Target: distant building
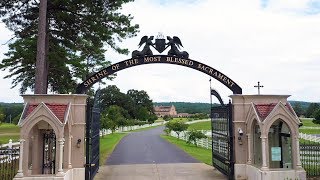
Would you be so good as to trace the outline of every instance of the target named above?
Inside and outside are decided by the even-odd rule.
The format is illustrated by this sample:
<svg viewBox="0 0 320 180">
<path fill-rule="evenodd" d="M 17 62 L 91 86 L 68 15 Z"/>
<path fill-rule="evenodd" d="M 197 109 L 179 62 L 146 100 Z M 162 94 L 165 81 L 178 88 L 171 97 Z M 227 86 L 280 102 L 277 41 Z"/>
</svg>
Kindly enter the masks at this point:
<svg viewBox="0 0 320 180">
<path fill-rule="evenodd" d="M 189 117 L 192 115 L 188 113 L 177 113 L 176 109 L 174 105 L 170 105 L 172 106 L 154 106 L 154 112 L 157 116 L 158 117 L 165 117 L 163 116 L 167 115 L 171 117 Z"/>
<path fill-rule="evenodd" d="M 181 117 L 186 118 L 190 117 L 192 114 L 186 113 L 179 113 L 178 112 L 177 117 Z"/>
<path fill-rule="evenodd" d="M 171 117 L 177 117 L 177 114 L 175 106 L 171 105 L 172 106 L 154 106 L 154 112 L 157 116 L 158 117 L 165 117 L 163 116 L 167 115 Z"/>
</svg>

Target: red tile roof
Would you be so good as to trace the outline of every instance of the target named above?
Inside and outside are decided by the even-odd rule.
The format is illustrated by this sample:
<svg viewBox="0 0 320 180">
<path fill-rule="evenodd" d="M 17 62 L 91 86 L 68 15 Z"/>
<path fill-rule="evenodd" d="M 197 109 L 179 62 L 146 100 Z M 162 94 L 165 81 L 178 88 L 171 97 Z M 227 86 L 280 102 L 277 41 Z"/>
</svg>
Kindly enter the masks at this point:
<svg viewBox="0 0 320 180">
<path fill-rule="evenodd" d="M 262 121 L 263 120 L 271 113 L 271 112 L 277 104 L 273 103 L 269 103 L 271 104 L 259 104 L 255 105 L 256 111 L 257 109 L 258 114 Z"/>
<path fill-rule="evenodd" d="M 262 121 L 268 116 L 277 104 L 275 103 L 272 103 L 268 104 L 255 104 L 255 108 L 258 114 Z M 290 112 L 293 114 L 294 114 L 294 111 L 291 107 L 289 103 L 286 103 L 286 107 L 289 111 Z"/>
<path fill-rule="evenodd" d="M 61 104 L 49 103 L 45 103 L 45 104 L 55 115 L 63 124 L 64 122 L 65 114 L 67 110 L 68 105 L 66 104 Z M 28 106 L 24 117 L 26 117 L 31 113 L 35 110 L 34 109 L 40 104 L 29 104 Z"/>
</svg>

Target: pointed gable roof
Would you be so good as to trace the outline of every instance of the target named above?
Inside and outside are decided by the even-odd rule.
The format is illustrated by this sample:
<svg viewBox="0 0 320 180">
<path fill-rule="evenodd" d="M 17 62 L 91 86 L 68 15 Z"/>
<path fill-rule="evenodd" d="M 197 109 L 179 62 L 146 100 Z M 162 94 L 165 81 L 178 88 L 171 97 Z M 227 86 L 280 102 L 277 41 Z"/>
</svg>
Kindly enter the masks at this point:
<svg viewBox="0 0 320 180">
<path fill-rule="evenodd" d="M 265 120 L 268 116 L 275 108 L 280 103 L 282 102 L 280 102 L 278 103 L 261 104 L 253 104 L 258 116 L 259 116 L 259 117 L 261 121 L 261 122 Z M 289 103 L 287 103 L 284 105 L 289 112 L 294 116 L 296 116 L 296 115 L 294 111 Z"/>
<path fill-rule="evenodd" d="M 57 118 L 62 124 L 65 124 L 67 120 L 67 117 L 69 109 L 70 109 L 69 104 L 65 104 L 49 103 L 48 103 L 30 104 L 32 103 L 28 104 L 27 104 L 25 108 L 22 116 L 21 119 L 22 120 L 26 118 L 41 104 L 45 105 Z"/>
</svg>

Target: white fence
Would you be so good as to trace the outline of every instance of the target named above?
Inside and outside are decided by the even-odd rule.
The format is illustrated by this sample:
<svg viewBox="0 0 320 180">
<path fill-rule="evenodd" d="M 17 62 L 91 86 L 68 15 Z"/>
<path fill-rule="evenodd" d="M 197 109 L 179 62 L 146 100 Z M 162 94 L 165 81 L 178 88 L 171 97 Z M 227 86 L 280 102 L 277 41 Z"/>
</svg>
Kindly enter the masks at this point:
<svg viewBox="0 0 320 180">
<path fill-rule="evenodd" d="M 207 149 L 212 149 L 212 142 L 210 138 L 205 138 L 197 140 L 197 146 L 203 147 Z M 186 141 L 188 141 L 188 132 L 190 131 L 184 131 L 179 134 L 179 139 Z M 178 138 L 178 134 L 174 131 L 171 131 L 170 136 Z"/>
<path fill-rule="evenodd" d="M 191 124 L 195 123 L 202 122 L 210 121 L 210 119 L 202 119 L 200 120 L 189 121 L 185 123 L 187 124 Z"/>
<path fill-rule="evenodd" d="M 147 124 L 139 126 L 138 125 L 132 126 L 130 126 L 120 127 L 115 130 L 116 134 L 117 133 L 125 132 L 140 129 L 150 127 L 162 125 L 166 124 L 169 121 L 162 121 L 164 122 L 159 122 L 151 124 Z M 100 136 L 110 134 L 113 132 L 109 129 L 101 129 L 100 132 Z M 202 120 L 189 121 L 185 123 L 187 124 L 191 124 L 195 123 L 202 122 L 210 121 L 210 119 L 200 119 Z M 211 136 L 211 131 L 202 130 L 202 132 L 208 136 Z"/>
<path fill-rule="evenodd" d="M 318 137 L 314 135 L 309 134 L 299 133 L 299 138 L 307 140 L 314 142 L 320 143 L 320 137 Z"/>
<path fill-rule="evenodd" d="M 218 140 L 214 142 L 214 147 L 213 147 L 215 152 L 227 154 L 228 146 L 226 142 Z M 209 138 L 205 138 L 199 139 L 196 141 L 197 146 L 202 147 L 208 149 L 212 149 L 212 142 L 211 138 L 207 137 Z M 190 131 L 184 131 L 179 134 L 179 139 L 186 141 L 188 141 L 188 132 Z M 174 131 L 171 131 L 170 136 L 178 138 L 178 134 Z M 201 130 L 205 135 L 207 131 L 208 132 L 209 132 L 211 136 L 211 132 L 210 132 L 206 130 Z M 193 141 L 192 143 L 194 143 Z"/>
<path fill-rule="evenodd" d="M 19 150 L 20 142 L 12 142 L 11 138 L 9 141 L 9 143 L 1 145 L 0 148 L 0 163 L 10 162 L 14 160 L 19 159 Z"/>
<path fill-rule="evenodd" d="M 118 133 L 130 131 L 144 128 L 156 126 L 163 125 L 167 122 L 163 121 L 165 122 L 159 122 L 151 124 L 145 124 L 140 126 L 136 125 L 134 126 L 130 126 L 120 127 L 115 130 L 116 133 Z M 100 136 L 107 135 L 107 134 L 111 134 L 113 132 L 109 129 L 101 129 L 100 132 Z"/>
<path fill-rule="evenodd" d="M 208 149 L 212 149 L 212 143 L 210 138 L 208 138 L 198 139 L 197 144 L 198 146 L 203 147 Z M 320 143 L 320 137 L 315 136 L 313 135 L 301 133 L 299 133 L 299 138 L 307 140 L 314 142 Z M 186 141 L 188 140 L 188 131 L 184 131 L 179 134 L 179 139 Z M 205 130 L 199 130 L 203 133 L 209 137 L 211 137 L 211 131 Z M 178 134 L 174 131 L 171 131 L 170 136 L 172 136 L 178 138 Z M 216 142 L 220 145 L 218 146 L 219 148 L 221 144 L 223 146 L 222 142 Z"/>
<path fill-rule="evenodd" d="M 9 143 L 0 145 L 0 148 L 11 149 L 13 148 L 14 149 L 19 147 L 20 143 L 21 142 L 13 142 L 10 138 Z"/>
</svg>

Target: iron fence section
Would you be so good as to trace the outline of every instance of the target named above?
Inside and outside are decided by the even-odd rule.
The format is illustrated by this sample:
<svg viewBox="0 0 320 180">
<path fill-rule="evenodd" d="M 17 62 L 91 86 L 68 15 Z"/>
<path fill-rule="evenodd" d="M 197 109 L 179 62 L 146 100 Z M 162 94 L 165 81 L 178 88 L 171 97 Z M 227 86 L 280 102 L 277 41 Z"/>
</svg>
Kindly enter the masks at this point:
<svg viewBox="0 0 320 180">
<path fill-rule="evenodd" d="M 307 177 L 320 177 L 320 143 L 308 142 L 307 141 L 300 144 L 300 154 L 301 162 L 303 167 L 306 171 L 307 175 Z"/>
<path fill-rule="evenodd" d="M 19 164 L 19 147 L 11 148 L 6 148 L 2 147 L 1 149 L 0 147 L 0 179 L 3 180 L 12 180 L 16 174 L 18 170 Z"/>
</svg>

